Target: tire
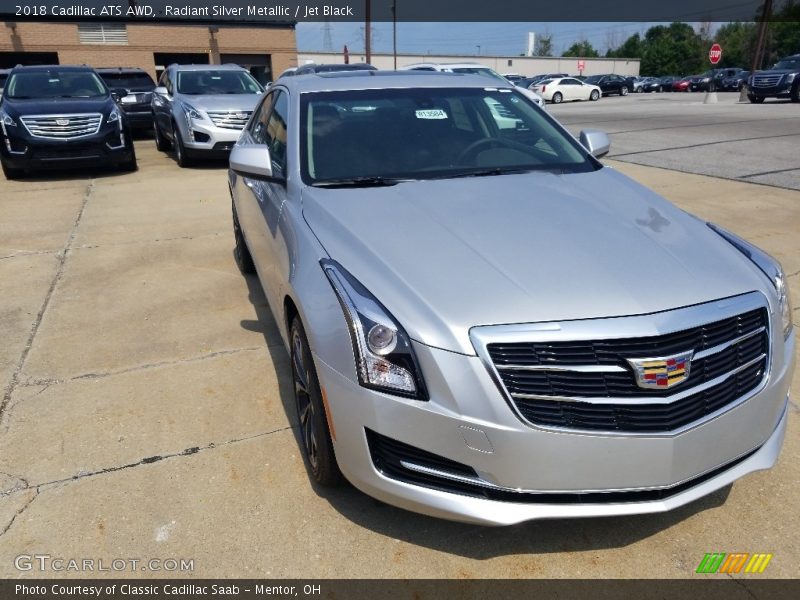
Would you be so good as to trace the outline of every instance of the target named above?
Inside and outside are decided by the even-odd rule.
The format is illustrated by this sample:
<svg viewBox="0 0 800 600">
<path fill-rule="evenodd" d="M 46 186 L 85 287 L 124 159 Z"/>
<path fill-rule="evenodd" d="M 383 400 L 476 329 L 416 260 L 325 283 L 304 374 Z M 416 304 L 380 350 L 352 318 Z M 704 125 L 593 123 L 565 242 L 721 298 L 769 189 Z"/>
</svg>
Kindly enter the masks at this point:
<svg viewBox="0 0 800 600">
<path fill-rule="evenodd" d="M 627 86 L 622 86 L 620 89 L 620 96 L 627 96 L 628 94 L 628 90 Z"/>
<path fill-rule="evenodd" d="M 24 169 L 9 167 L 4 163 L 2 163 L 2 170 L 4 175 L 7 180 L 14 180 L 22 178 L 25 172 Z"/>
<path fill-rule="evenodd" d="M 790 93 L 790 98 L 791 102 L 796 103 L 800 102 L 800 84 L 795 84 L 791 92 Z"/>
<path fill-rule="evenodd" d="M 246 275 L 255 273 L 256 271 L 252 257 L 248 248 L 240 225 L 235 207 L 232 200 L 232 209 L 233 227 L 235 244 L 234 255 L 235 261 L 241 273 Z"/>
<path fill-rule="evenodd" d="M 600 95 L 598 91 L 593 89 L 590 95 L 590 101 L 595 101 L 599 100 Z"/>
<path fill-rule="evenodd" d="M 748 98 L 750 102 L 756 104 L 760 104 L 764 102 L 765 98 L 763 97 L 756 96 L 752 95 L 748 95 Z"/>
<path fill-rule="evenodd" d="M 555 92 L 552 97 L 552 101 L 554 104 L 558 104 L 562 102 L 563 100 L 563 95 L 559 92 Z"/>
<path fill-rule="evenodd" d="M 292 322 L 289 334 L 293 384 L 303 453 L 309 476 L 318 484 L 325 487 L 334 487 L 340 484 L 343 479 L 336 460 L 321 392 L 307 338 L 299 318 L 295 317 Z"/>
<path fill-rule="evenodd" d="M 191 166 L 192 160 L 187 156 L 186 149 L 183 143 L 180 132 L 177 126 L 173 122 L 173 149 L 175 153 L 175 158 L 179 167 L 184 168 Z"/>
<path fill-rule="evenodd" d="M 636 93 L 644 93 L 644 90 L 642 86 L 639 87 L 635 89 Z"/>
<path fill-rule="evenodd" d="M 120 171 L 125 172 L 134 172 L 138 170 L 138 165 L 134 146 L 132 141 L 131 143 L 131 157 L 126 161 L 122 163 L 118 167 Z"/>
<path fill-rule="evenodd" d="M 156 147 L 157 151 L 166 152 L 171 149 L 171 144 L 163 135 L 158 125 L 154 120 L 153 128 Z"/>
</svg>

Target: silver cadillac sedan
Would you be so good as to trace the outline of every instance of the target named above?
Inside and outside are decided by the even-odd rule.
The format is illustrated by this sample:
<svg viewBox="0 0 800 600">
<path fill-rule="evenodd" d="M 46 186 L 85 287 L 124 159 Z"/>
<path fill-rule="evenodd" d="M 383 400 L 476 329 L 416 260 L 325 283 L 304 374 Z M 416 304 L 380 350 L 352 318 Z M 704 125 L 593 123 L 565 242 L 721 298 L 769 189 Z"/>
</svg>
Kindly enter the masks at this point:
<svg viewBox="0 0 800 600">
<path fill-rule="evenodd" d="M 237 262 L 244 273 L 257 273 L 290 355 L 300 439 L 311 479 L 332 486 L 345 478 L 367 494 L 412 511 L 468 522 L 502 525 L 533 519 L 651 513 L 674 509 L 775 463 L 783 441 L 795 345 L 786 279 L 778 262 L 735 234 L 691 216 L 598 160 L 610 147 L 605 133 L 584 130 L 578 140 L 511 86 L 464 74 L 354 72 L 283 78 L 266 93 L 232 152 L 229 173 Z"/>
</svg>

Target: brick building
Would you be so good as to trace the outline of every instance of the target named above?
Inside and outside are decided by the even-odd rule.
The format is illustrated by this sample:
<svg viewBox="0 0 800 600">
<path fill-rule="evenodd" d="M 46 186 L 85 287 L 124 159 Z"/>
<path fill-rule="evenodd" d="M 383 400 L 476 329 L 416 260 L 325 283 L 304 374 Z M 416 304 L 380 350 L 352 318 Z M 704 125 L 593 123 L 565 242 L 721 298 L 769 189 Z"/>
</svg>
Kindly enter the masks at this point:
<svg viewBox="0 0 800 600">
<path fill-rule="evenodd" d="M 45 23 L 4 21 L 0 26 L 0 69 L 13 67 L 18 64 L 86 64 L 96 67 L 141 67 L 157 78 L 166 66 L 172 63 L 237 63 L 247 68 L 262 82 L 271 81 L 285 69 L 298 63 L 294 25 L 270 24 L 257 26 L 213 25 L 149 25 L 134 23 Z"/>
</svg>

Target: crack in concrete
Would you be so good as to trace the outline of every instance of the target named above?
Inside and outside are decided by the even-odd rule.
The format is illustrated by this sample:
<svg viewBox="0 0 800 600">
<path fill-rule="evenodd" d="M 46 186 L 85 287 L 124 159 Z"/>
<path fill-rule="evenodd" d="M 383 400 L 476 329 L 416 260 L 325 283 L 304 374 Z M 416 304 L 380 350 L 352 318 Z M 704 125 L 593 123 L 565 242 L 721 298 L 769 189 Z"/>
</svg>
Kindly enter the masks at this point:
<svg viewBox="0 0 800 600">
<path fill-rule="evenodd" d="M 39 495 L 39 490 L 37 488 L 31 496 L 25 503 L 22 507 L 17 510 L 10 520 L 4 527 L 0 532 L 0 538 L 7 533 L 13 525 L 17 519 L 19 517 L 30 507 L 33 502 Z"/>
<path fill-rule="evenodd" d="M 136 462 L 104 468 L 87 472 L 81 472 L 66 478 L 29 485 L 21 489 L 36 489 L 37 493 L 50 487 L 69 483 L 83 479 L 134 468 L 159 462 L 169 459 L 190 456 L 208 450 L 219 448 L 268 436 L 277 433 L 294 429 L 297 426 L 288 426 L 269 431 L 233 439 L 222 442 L 211 442 L 202 446 L 193 446 L 177 452 L 157 455 L 143 458 Z"/>
<path fill-rule="evenodd" d="M 747 586 L 743 581 L 738 578 L 734 578 L 730 573 L 726 573 L 727 577 L 733 581 L 746 592 L 749 596 L 755 600 L 758 600 L 758 598 Z"/>
<path fill-rule="evenodd" d="M 4 472 L 0 472 L 0 476 L 4 476 L 10 479 L 15 481 L 14 485 L 11 487 L 0 491 L 0 497 L 7 496 L 18 491 L 21 491 L 29 488 L 30 486 L 29 482 L 24 478 L 20 476 Z M 18 485 L 21 483 L 23 485 Z"/>
<path fill-rule="evenodd" d="M 9 382 L 0 401 L 0 426 L 5 421 L 6 413 L 13 393 L 18 385 L 20 376 L 31 349 L 41 323 L 49 307 L 54 292 L 64 273 L 65 265 L 76 237 L 78 228 L 88 202 L 94 191 L 96 180 L 92 179 L 86 189 L 82 203 L 69 234 L 63 250 L 57 254 L 58 258 L 58 267 L 49 287 L 41 307 L 32 325 L 28 338 Z"/>
<path fill-rule="evenodd" d="M 206 234 L 191 236 L 190 235 L 167 238 L 160 238 L 149 240 L 138 240 L 123 242 L 103 244 L 86 244 L 78 246 L 73 250 L 95 249 L 99 248 L 114 247 L 142 244 L 157 243 L 176 241 L 189 240 L 189 241 L 205 237 L 218 237 L 227 233 L 227 232 L 220 231 Z"/>
<path fill-rule="evenodd" d="M 59 254 L 59 252 L 54 250 L 47 251 L 41 250 L 43 251 L 17 251 L 10 255 L 0 256 L 0 260 L 4 260 L 22 257 L 41 255 Z"/>
<path fill-rule="evenodd" d="M 272 344 L 267 346 L 256 346 L 216 351 L 211 353 L 183 359 L 163 361 L 145 364 L 112 371 L 93 373 L 86 373 L 62 379 L 43 378 L 31 379 L 19 384 L 18 387 L 52 386 L 74 381 L 87 380 L 96 380 L 123 374 L 167 366 L 189 364 L 227 355 L 262 350 L 266 348 L 275 347 L 283 344 Z M 41 390 L 31 398 L 45 391 Z"/>
</svg>

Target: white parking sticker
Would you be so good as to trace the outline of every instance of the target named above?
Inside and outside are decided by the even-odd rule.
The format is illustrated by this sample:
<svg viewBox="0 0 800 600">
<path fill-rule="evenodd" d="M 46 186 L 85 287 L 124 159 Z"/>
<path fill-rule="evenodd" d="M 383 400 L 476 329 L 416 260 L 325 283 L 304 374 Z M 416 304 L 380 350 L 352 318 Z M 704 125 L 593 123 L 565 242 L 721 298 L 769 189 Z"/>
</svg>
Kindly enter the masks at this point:
<svg viewBox="0 0 800 600">
<path fill-rule="evenodd" d="M 416 118 L 421 119 L 447 119 L 448 117 L 444 110 L 440 109 L 427 109 L 423 110 L 415 110 Z"/>
</svg>

